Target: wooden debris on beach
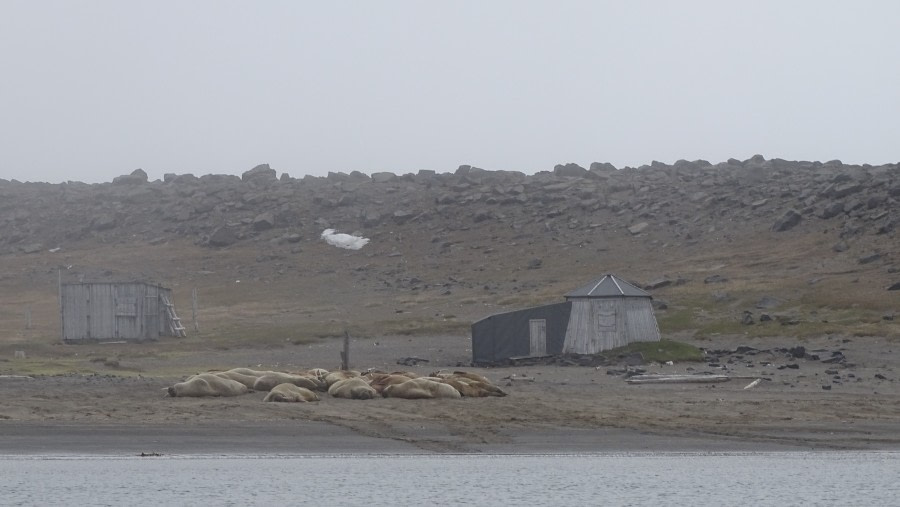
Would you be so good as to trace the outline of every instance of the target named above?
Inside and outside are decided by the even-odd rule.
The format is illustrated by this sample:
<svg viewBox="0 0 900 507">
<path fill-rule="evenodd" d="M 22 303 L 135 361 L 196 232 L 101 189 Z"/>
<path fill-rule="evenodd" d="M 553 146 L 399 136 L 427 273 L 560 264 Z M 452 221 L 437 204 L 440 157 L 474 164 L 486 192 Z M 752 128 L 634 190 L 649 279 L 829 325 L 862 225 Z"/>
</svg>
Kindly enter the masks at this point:
<svg viewBox="0 0 900 507">
<path fill-rule="evenodd" d="M 20 375 L 0 375 L 0 379 L 5 379 L 26 380 L 34 380 L 34 378 L 30 376 Z"/>
<path fill-rule="evenodd" d="M 731 380 L 731 376 L 721 375 L 671 374 L 646 374 L 644 375 L 635 375 L 628 378 L 625 381 L 630 384 L 670 383 L 710 383 L 725 382 Z"/>
<path fill-rule="evenodd" d="M 761 378 L 757 378 L 757 379 L 753 381 L 742 389 L 746 390 L 757 386 L 762 380 Z"/>
</svg>

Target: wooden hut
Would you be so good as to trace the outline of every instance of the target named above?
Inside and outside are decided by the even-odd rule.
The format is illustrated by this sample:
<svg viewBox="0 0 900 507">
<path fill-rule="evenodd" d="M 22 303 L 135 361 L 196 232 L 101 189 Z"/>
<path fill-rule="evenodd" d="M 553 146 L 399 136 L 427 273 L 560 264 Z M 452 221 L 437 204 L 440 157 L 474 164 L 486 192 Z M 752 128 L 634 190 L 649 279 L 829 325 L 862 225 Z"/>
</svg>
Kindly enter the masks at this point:
<svg viewBox="0 0 900 507">
<path fill-rule="evenodd" d="M 660 334 L 653 310 L 650 294 L 610 273 L 601 278 L 566 295 L 567 300 L 572 304 L 562 353 L 592 354 L 626 345 L 633 342 L 646 341 L 660 341 Z"/>
<path fill-rule="evenodd" d="M 175 312 L 170 289 L 158 285 L 139 282 L 113 283 L 108 282 L 60 284 L 59 290 L 62 338 L 65 342 L 74 343 L 89 341 L 108 341 L 112 340 L 135 341 L 154 340 L 162 336 L 185 336 L 185 330 Z"/>
<path fill-rule="evenodd" d="M 649 294 L 614 275 L 607 275 L 565 295 L 567 301 L 492 315 L 472 324 L 472 341 L 473 363 L 490 364 L 504 362 L 510 359 L 568 354 L 593 354 L 638 341 L 658 341 L 660 337 Z"/>
</svg>

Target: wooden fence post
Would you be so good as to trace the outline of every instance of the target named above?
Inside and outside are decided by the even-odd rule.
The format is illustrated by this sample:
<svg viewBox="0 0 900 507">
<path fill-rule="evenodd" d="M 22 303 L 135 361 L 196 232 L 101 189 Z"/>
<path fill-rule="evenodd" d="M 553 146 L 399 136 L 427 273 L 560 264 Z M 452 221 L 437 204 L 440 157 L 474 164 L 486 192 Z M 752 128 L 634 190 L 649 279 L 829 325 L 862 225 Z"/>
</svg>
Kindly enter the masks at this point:
<svg viewBox="0 0 900 507">
<path fill-rule="evenodd" d="M 340 354 L 342 362 L 342 370 L 350 370 L 350 362 L 349 358 L 350 350 L 350 337 L 349 332 L 345 330 L 344 334 L 343 349 Z"/>
<path fill-rule="evenodd" d="M 197 320 L 197 316 L 198 300 L 197 288 L 195 287 L 192 291 L 192 318 L 194 330 L 195 332 L 199 333 L 199 325 Z"/>
</svg>

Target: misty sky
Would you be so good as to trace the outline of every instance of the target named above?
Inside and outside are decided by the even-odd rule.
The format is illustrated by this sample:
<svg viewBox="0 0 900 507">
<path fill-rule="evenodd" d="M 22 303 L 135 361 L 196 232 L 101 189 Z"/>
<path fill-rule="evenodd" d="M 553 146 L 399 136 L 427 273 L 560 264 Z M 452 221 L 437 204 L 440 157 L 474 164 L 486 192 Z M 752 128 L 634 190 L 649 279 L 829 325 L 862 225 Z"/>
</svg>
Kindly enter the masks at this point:
<svg viewBox="0 0 900 507">
<path fill-rule="evenodd" d="M 702 158 L 715 163 L 733 157 L 744 159 L 758 153 L 770 158 L 880 164 L 900 162 L 900 3 L 895 1 L 486 1 L 155 1 L 149 2 L 0 0 L 0 179 L 104 182 L 142 167 L 155 180 L 169 172 L 238 174 L 262 162 L 296 177 L 333 171 L 452 172 L 460 164 L 528 172 L 552 169 L 556 163 L 607 161 L 619 166 Z"/>
</svg>

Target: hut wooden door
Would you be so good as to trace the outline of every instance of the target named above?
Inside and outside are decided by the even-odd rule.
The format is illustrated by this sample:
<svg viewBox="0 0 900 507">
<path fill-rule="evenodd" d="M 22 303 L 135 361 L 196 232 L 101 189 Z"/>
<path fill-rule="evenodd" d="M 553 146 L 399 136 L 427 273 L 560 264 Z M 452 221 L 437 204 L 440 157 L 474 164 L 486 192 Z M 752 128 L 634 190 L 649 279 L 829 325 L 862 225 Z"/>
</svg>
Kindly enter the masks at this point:
<svg viewBox="0 0 900 507">
<path fill-rule="evenodd" d="M 530 346 L 530 356 L 534 357 L 547 355 L 546 321 L 546 319 L 531 319 L 529 322 Z"/>
<path fill-rule="evenodd" d="M 138 300 L 135 286 L 130 284 L 124 284 L 115 287 L 115 329 L 114 337 L 118 339 L 132 339 L 141 338 L 140 325 L 141 323 L 138 318 Z"/>
<path fill-rule="evenodd" d="M 596 353 L 623 345 L 618 328 L 618 301 L 614 299 L 599 299 L 592 302 L 593 324 L 594 335 L 591 346 L 588 353 Z"/>
</svg>

